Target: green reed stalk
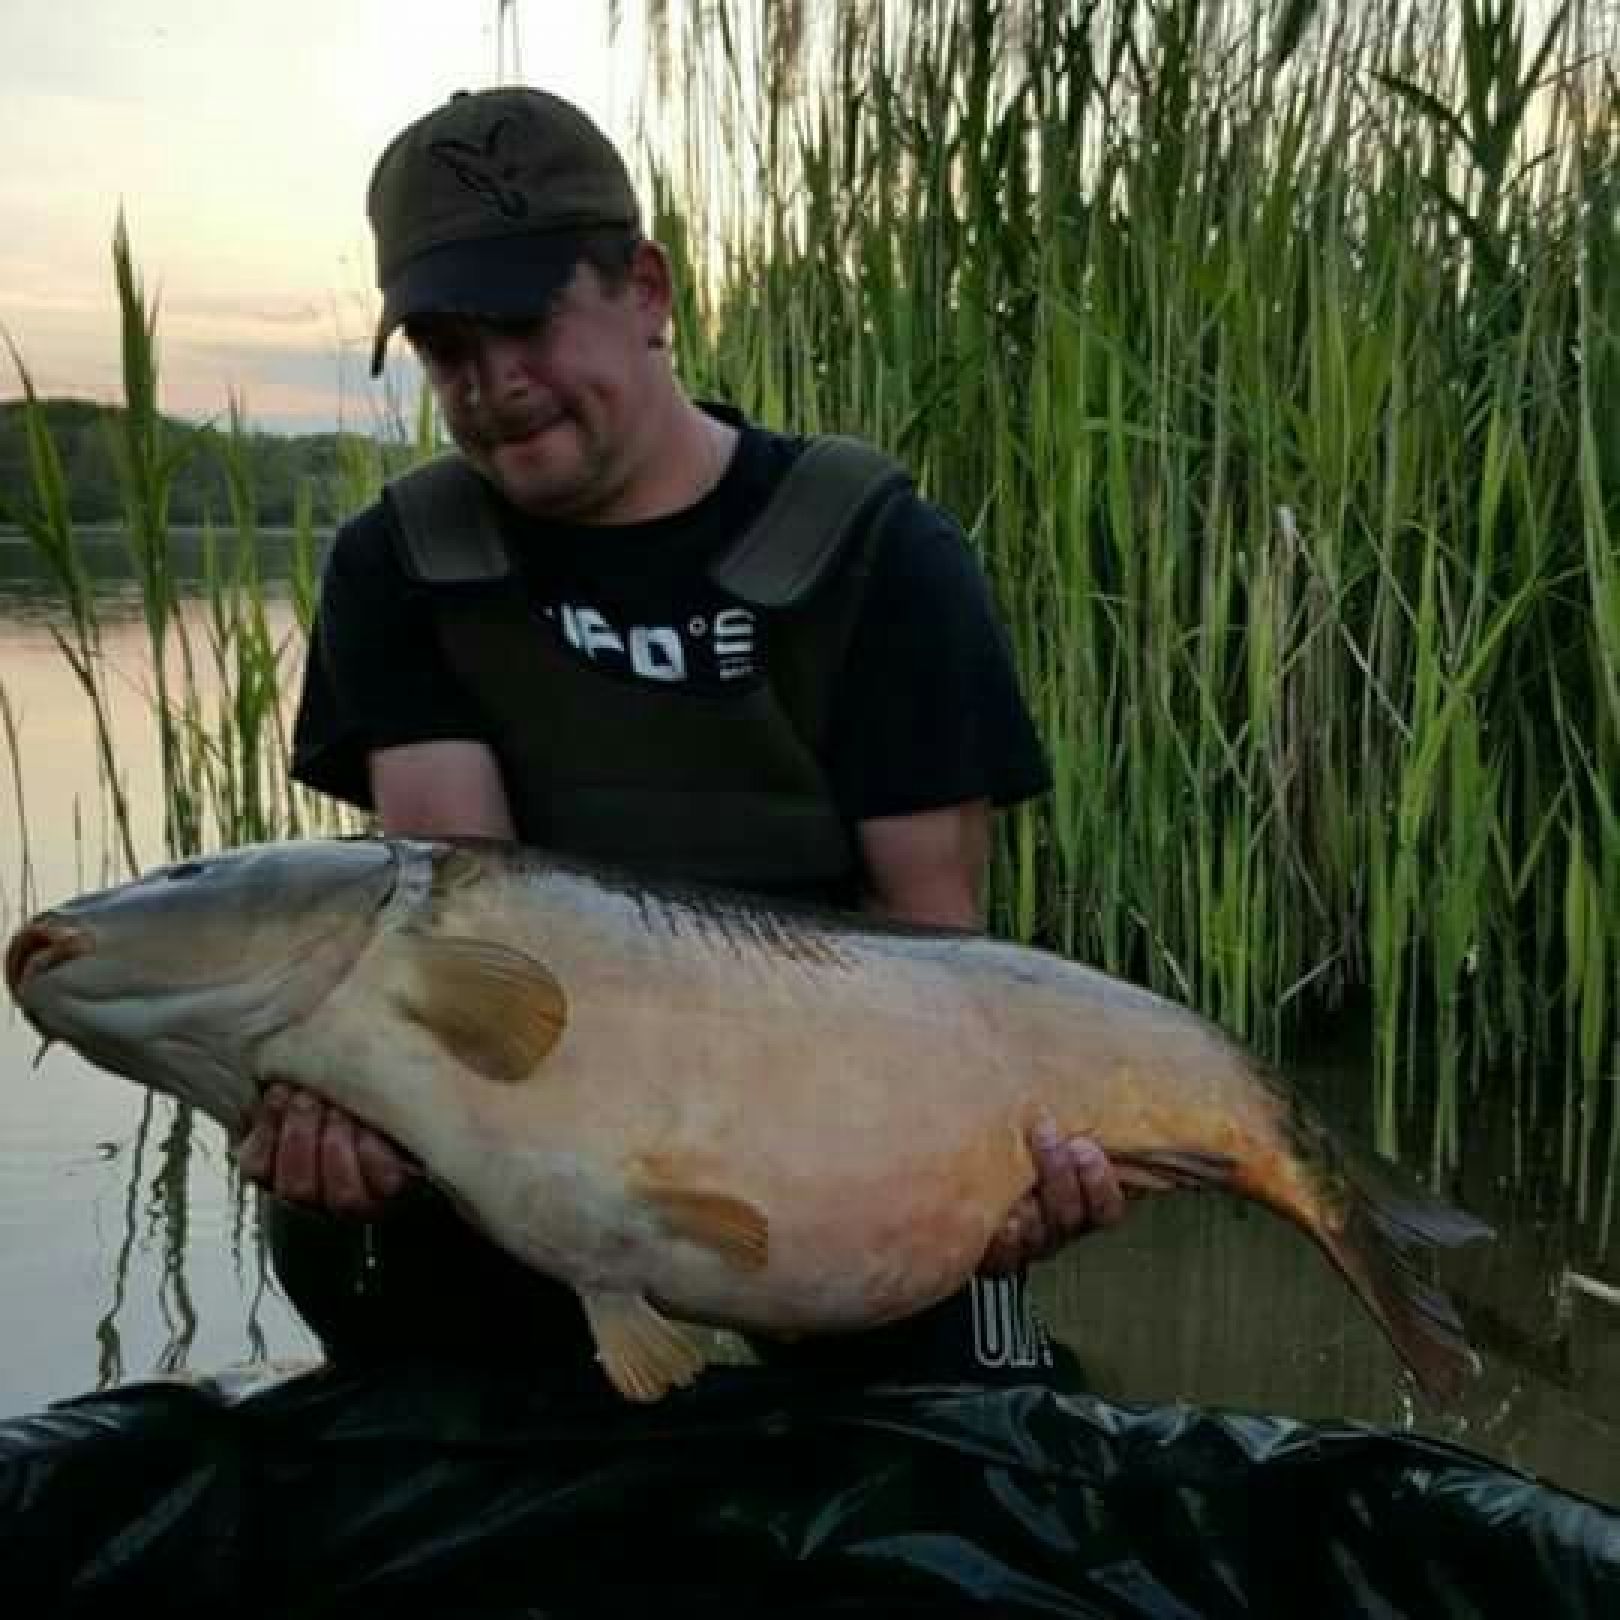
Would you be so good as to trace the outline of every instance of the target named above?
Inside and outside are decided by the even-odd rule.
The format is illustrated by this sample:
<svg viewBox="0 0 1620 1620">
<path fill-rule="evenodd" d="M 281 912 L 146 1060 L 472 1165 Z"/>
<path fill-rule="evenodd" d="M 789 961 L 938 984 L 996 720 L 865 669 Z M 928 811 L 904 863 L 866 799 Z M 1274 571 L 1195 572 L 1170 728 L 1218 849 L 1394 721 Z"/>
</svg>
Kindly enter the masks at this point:
<svg viewBox="0 0 1620 1620">
<path fill-rule="evenodd" d="M 14 706 L 4 686 L 0 681 L 0 729 L 4 733 L 11 783 L 15 822 L 19 844 L 19 861 L 16 889 L 16 907 L 19 918 L 26 918 L 35 910 L 36 898 L 24 774 L 18 724 Z M 5 896 L 0 896 L 0 919 L 10 910 Z"/>
<path fill-rule="evenodd" d="M 124 506 L 124 530 L 137 580 L 149 640 L 154 716 L 157 726 L 164 799 L 164 843 L 170 854 L 190 854 L 200 849 L 204 834 L 197 780 L 187 757 L 187 715 L 195 703 L 195 682 L 186 628 L 177 616 L 168 516 L 169 493 L 176 469 L 196 451 L 189 435 L 173 443 L 159 407 L 156 305 L 147 301 L 135 268 L 125 221 L 120 211 L 115 230 L 113 256 L 121 319 L 124 408 L 109 419 L 109 435 Z M 180 696 L 171 697 L 171 650 L 179 659 Z"/>
</svg>

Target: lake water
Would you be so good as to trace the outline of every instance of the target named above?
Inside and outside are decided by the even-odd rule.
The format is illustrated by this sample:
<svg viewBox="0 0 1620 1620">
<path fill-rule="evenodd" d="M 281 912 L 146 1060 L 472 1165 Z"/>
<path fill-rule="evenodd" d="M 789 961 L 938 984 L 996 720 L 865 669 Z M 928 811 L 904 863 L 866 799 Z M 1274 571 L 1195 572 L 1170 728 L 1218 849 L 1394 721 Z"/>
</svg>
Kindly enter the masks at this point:
<svg viewBox="0 0 1620 1620">
<path fill-rule="evenodd" d="M 1514 1115 L 1507 1085 L 1469 1103 L 1463 1199 L 1500 1232 L 1497 1242 L 1448 1257 L 1444 1270 L 1486 1367 L 1456 1411 L 1440 1411 L 1411 1392 L 1385 1342 L 1317 1252 L 1282 1222 L 1220 1199 L 1175 1196 L 1140 1204 L 1119 1231 L 1077 1243 L 1037 1281 L 1055 1330 L 1078 1349 L 1099 1392 L 1116 1399 L 1189 1402 L 1307 1418 L 1351 1418 L 1438 1434 L 1608 1502 L 1620 1504 L 1620 1242 L 1613 1188 L 1595 1184 L 1584 1212 L 1561 1187 L 1555 1119 L 1536 1129 Z M 0 1019 L 0 1416 L 33 1410 L 59 1397 L 167 1370 L 211 1372 L 247 1361 L 312 1359 L 318 1350 L 266 1273 L 253 1201 L 234 1177 L 221 1132 L 54 1047 L 35 1068 L 36 1041 L 7 1002 Z M 97 784 L 91 715 L 51 634 L 61 616 L 30 552 L 18 538 L 0 534 L 0 680 L 18 720 L 25 816 L 0 781 L 0 928 L 9 930 L 30 902 L 46 903 L 113 876 Z M 145 636 L 115 536 L 89 542 L 104 609 L 117 730 L 142 859 L 161 859 Z M 1368 1086 L 1362 1065 L 1339 1057 L 1299 1066 L 1292 1078 L 1352 1123 Z M 291 633 L 283 567 L 272 550 L 269 570 L 277 633 Z"/>
</svg>

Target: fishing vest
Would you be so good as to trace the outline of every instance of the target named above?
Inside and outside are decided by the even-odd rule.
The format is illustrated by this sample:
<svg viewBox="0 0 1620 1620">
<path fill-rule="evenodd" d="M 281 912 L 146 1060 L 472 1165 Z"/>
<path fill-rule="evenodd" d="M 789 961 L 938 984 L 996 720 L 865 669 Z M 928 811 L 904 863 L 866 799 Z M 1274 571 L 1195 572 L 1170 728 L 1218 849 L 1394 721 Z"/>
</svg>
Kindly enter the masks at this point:
<svg viewBox="0 0 1620 1620">
<path fill-rule="evenodd" d="M 897 463 L 860 440 L 826 435 L 809 441 L 756 521 L 708 564 L 709 579 L 762 618 L 764 679 L 739 692 L 717 694 L 618 678 L 577 657 L 533 609 L 511 555 L 496 503 L 484 480 L 456 453 L 441 456 L 391 481 L 386 488 L 401 565 L 426 592 L 446 659 L 486 715 L 521 841 L 579 856 L 626 864 L 651 874 L 772 888 L 846 889 L 857 870 L 856 854 L 821 764 L 832 691 L 858 615 L 881 529 L 912 481 Z"/>
</svg>

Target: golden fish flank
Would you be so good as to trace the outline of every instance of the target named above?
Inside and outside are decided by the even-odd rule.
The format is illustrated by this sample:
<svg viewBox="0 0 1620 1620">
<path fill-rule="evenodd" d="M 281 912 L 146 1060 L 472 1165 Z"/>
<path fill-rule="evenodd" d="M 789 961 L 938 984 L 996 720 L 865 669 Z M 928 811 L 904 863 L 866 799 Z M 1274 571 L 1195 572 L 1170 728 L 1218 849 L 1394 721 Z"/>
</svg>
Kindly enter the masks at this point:
<svg viewBox="0 0 1620 1620">
<path fill-rule="evenodd" d="M 698 1373 L 703 1359 L 682 1321 L 768 1333 L 850 1332 L 916 1312 L 957 1289 L 973 1271 L 1007 1210 L 1035 1181 L 1026 1135 L 1041 1113 L 1098 1138 L 1128 1182 L 1143 1190 L 1218 1189 L 1264 1204 L 1306 1231 L 1341 1272 L 1427 1391 L 1450 1393 L 1473 1361 L 1449 1302 L 1418 1275 L 1425 1251 L 1489 1234 L 1481 1224 L 1406 1184 L 1392 1166 L 1349 1153 L 1299 1097 L 1210 1023 L 1160 997 L 1052 954 L 976 935 L 784 909 L 704 889 L 657 885 L 504 845 L 353 839 L 251 847 L 161 869 L 136 882 L 72 900 L 24 924 L 6 952 L 7 984 L 33 1024 L 109 1069 L 199 1105 L 234 1133 L 271 1078 L 312 1089 L 403 1143 L 494 1241 L 578 1291 L 608 1377 L 627 1398 L 654 1399 Z"/>
</svg>

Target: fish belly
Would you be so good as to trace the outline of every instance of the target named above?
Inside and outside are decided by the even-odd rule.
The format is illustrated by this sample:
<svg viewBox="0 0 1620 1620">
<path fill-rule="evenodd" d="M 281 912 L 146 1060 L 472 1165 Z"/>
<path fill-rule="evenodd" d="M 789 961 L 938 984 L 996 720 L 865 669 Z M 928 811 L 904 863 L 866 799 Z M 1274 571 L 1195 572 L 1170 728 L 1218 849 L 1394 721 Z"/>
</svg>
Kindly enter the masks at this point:
<svg viewBox="0 0 1620 1620">
<path fill-rule="evenodd" d="M 485 1094 L 480 1185 L 472 1194 L 492 1235 L 539 1268 L 561 1273 L 580 1290 L 619 1289 L 643 1293 L 677 1316 L 716 1325 L 794 1331 L 851 1329 L 895 1320 L 946 1296 L 972 1275 L 1009 1208 L 1032 1181 L 1023 1098 L 1000 1084 L 993 1068 L 949 1040 L 861 1039 L 854 1029 L 797 1031 L 779 1020 L 759 1031 L 715 1026 L 653 1006 L 593 1008 L 582 999 L 574 1009 L 569 1040 L 517 1094 Z M 763 1264 L 750 1264 L 681 1224 L 679 1213 L 708 1197 L 758 1213 L 766 1235 Z"/>
</svg>

